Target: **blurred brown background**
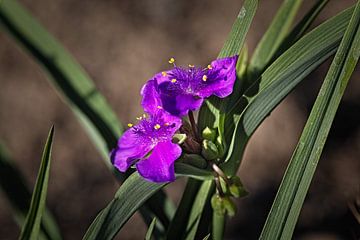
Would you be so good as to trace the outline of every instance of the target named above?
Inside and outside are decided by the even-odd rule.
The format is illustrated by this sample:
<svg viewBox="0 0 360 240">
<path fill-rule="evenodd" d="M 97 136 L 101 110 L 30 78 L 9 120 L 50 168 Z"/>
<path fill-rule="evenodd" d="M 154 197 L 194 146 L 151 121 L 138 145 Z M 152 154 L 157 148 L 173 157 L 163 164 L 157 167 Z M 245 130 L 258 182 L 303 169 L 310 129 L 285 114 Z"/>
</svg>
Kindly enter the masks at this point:
<svg viewBox="0 0 360 240">
<path fill-rule="evenodd" d="M 161 0 L 153 1 L 88 0 L 84 1 L 66 0 L 38 1 L 20 0 L 52 34 L 56 36 L 75 57 L 94 80 L 97 87 L 105 96 L 123 123 L 131 121 L 141 113 L 139 90 L 143 83 L 155 73 L 167 68 L 167 59 L 174 55 L 180 64 L 204 65 L 216 57 L 242 4 L 240 0 L 218 1 L 214 0 L 190 1 Z M 55 124 L 56 132 L 47 203 L 58 221 L 65 239 L 80 239 L 98 212 L 112 197 L 118 186 L 80 125 L 66 105 L 61 100 L 47 81 L 42 69 L 5 34 L 0 31 L 0 138 L 6 145 L 15 161 L 32 187 L 35 181 L 43 145 L 50 125 Z M 237 216 L 230 220 L 226 235 L 228 239 L 254 239 L 258 237 L 284 171 L 299 137 L 329 63 L 327 62 L 303 82 L 271 115 L 257 131 L 250 142 L 239 175 L 250 192 L 250 196 L 238 202 L 239 210 Z M 323 155 L 313 181 L 296 230 L 295 239 L 351 239 L 351 227 L 347 221 L 352 218 L 346 205 L 360 194 L 360 95 L 359 66 L 357 68 L 342 102 Z M 281 1 L 277 0 L 261 1 L 254 22 L 246 39 L 252 51 L 265 30 Z M 12 211 L 4 196 L 0 191 L 0 239 L 17 239 L 19 230 L 11 217 Z M 143 239 L 147 228 L 139 216 L 135 215 L 119 234 L 119 239 Z M 319 23 L 355 2 L 350 0 L 331 1 L 315 23 Z M 178 200 L 185 181 L 181 180 L 167 188 L 174 200 Z M 305 0 L 300 16 L 315 1 Z"/>
</svg>

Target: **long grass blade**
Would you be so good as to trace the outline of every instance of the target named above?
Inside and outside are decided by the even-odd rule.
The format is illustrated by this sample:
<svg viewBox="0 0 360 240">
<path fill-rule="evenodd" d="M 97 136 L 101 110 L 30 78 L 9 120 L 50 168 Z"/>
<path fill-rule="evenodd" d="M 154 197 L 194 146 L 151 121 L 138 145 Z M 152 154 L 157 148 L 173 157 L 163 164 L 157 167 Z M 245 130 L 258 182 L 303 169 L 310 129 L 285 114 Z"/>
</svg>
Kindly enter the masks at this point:
<svg viewBox="0 0 360 240">
<path fill-rule="evenodd" d="M 104 239 L 113 239 L 122 227 L 127 221 L 140 207 L 143 203 L 163 187 L 166 185 L 164 184 L 158 184 L 146 181 L 135 172 L 128 178 L 124 182 L 117 192 L 114 198 L 98 215 L 88 229 L 83 239 L 95 239 L 99 240 Z"/>
<path fill-rule="evenodd" d="M 147 231 L 145 238 L 145 240 L 151 240 L 152 236 L 155 226 L 156 222 L 156 218 L 154 218 L 151 223 Z"/>
<path fill-rule="evenodd" d="M 291 239 L 299 214 L 319 160 L 335 115 L 340 102 L 348 82 L 358 61 L 360 53 L 360 1 L 358 1 L 347 29 L 337 52 L 324 81 L 309 117 L 291 160 L 289 164 L 262 232 L 260 239 Z"/>
<path fill-rule="evenodd" d="M 194 201 L 191 206 L 191 210 L 185 230 L 184 234 L 183 239 L 190 240 L 191 240 L 195 239 L 203 212 L 204 209 L 207 202 L 208 202 L 212 195 L 214 191 L 213 181 L 209 180 L 203 182 L 200 187 L 198 193 L 195 198 Z"/>
<path fill-rule="evenodd" d="M 31 194 L 26 185 L 25 179 L 21 173 L 11 160 L 6 150 L 4 145 L 0 144 L 0 186 L 4 193 L 6 197 L 14 209 L 14 213 L 15 219 L 19 226 L 23 226 L 30 206 Z M 59 229 L 55 220 L 49 210 L 45 209 L 44 215 L 43 215 L 40 229 L 41 233 L 41 239 L 58 240 L 62 239 Z"/>
<path fill-rule="evenodd" d="M 232 56 L 240 53 L 243 47 L 245 40 L 246 35 L 249 29 L 257 9 L 258 4 L 258 0 L 245 0 L 245 1 L 232 27 L 231 31 L 220 52 L 217 58 L 222 58 L 228 56 Z M 225 104 L 219 98 L 215 97 L 211 97 L 202 107 L 199 113 L 198 123 L 200 131 L 207 126 L 216 128 L 219 124 L 220 110 L 222 108 L 219 104 Z M 236 85 L 240 85 L 239 80 L 238 79 Z M 237 94 L 236 89 L 233 94 Z"/>
<path fill-rule="evenodd" d="M 257 46 L 252 57 L 248 68 L 250 79 L 256 80 L 259 75 L 263 72 L 276 51 L 288 33 L 289 30 L 299 8 L 303 0 L 284 0 L 278 11 L 270 24 L 270 25 Z"/>
<path fill-rule="evenodd" d="M 81 67 L 53 36 L 47 32 L 35 18 L 29 13 L 15 0 L 2 0 L 0 7 L 0 23 L 9 34 L 42 66 L 49 76 L 50 83 L 54 85 L 57 91 L 78 118 L 86 130 L 103 157 L 107 165 L 115 174 L 120 181 L 124 180 L 127 176 L 116 171 L 110 162 L 109 157 L 109 152 L 116 146 L 117 140 L 122 132 L 122 128 L 116 116 L 104 98 L 98 91 L 89 77 Z M 156 202 L 150 199 L 146 206 L 149 210 L 159 216 L 159 222 L 168 222 L 174 212 L 174 208 L 169 199 L 167 199 L 165 193 L 157 196 Z M 164 209 L 157 207 L 158 201 L 165 202 L 167 207 Z M 152 219 L 152 216 L 144 216 L 145 219 Z M 144 210 L 142 213 L 148 212 Z"/>
<path fill-rule="evenodd" d="M 334 54 L 341 40 L 351 16 L 353 7 L 342 12 L 319 26 L 307 34 L 298 41 L 288 50 L 277 59 L 245 93 L 243 97 L 233 107 L 227 116 L 231 118 L 236 127 L 234 131 L 224 133 L 232 136 L 227 156 L 223 165 L 223 169 L 226 173 L 231 175 L 235 173 L 239 166 L 241 161 L 241 157 L 244 151 L 247 141 L 261 123 L 271 112 L 305 77 L 330 56 Z"/>
<path fill-rule="evenodd" d="M 299 39 L 304 35 L 319 14 L 327 4 L 328 4 L 329 0 L 318 0 L 313 6 L 304 16 L 300 21 L 293 29 L 285 38 L 280 45 L 276 52 L 273 56 L 271 61 L 269 62 L 271 63 L 275 60 L 284 52 L 289 48 Z"/>
<path fill-rule="evenodd" d="M 191 207 L 194 201 L 196 195 L 201 185 L 201 182 L 189 178 L 180 202 L 175 214 L 167 231 L 167 234 L 166 239 L 170 240 L 175 239 L 184 234 L 187 223 L 187 219 L 188 219 L 192 208 Z"/>
<path fill-rule="evenodd" d="M 15 0 L 2 0 L 0 7 L 0 23 L 9 34 L 41 65 L 48 74 L 50 82 L 55 86 L 59 94 L 67 103 L 88 132 L 102 156 L 106 159 L 106 163 L 110 164 L 108 157 L 109 151 L 116 146 L 116 142 L 122 131 L 122 127 L 105 99 L 98 91 L 89 77 L 81 67 L 61 45 L 57 40 L 53 37 Z"/>
<path fill-rule="evenodd" d="M 38 239 L 39 235 L 42 218 L 43 213 L 45 208 L 48 183 L 50 168 L 51 157 L 51 153 L 54 131 L 54 126 L 50 130 L 44 149 L 43 153 L 40 167 L 34 190 L 32 196 L 30 207 L 28 214 L 19 239 L 23 240 L 30 239 Z"/>
</svg>

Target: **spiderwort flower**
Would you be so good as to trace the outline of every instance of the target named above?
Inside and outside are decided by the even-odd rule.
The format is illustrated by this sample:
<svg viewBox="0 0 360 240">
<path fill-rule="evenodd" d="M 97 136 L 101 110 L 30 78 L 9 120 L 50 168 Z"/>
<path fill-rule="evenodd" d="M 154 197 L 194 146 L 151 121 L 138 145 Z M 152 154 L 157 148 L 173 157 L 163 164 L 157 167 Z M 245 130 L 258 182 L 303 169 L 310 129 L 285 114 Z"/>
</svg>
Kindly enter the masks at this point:
<svg viewBox="0 0 360 240">
<path fill-rule="evenodd" d="M 236 79 L 236 65 L 238 56 L 234 56 L 215 60 L 205 68 L 198 68 L 191 65 L 187 68 L 178 67 L 174 64 L 174 68 L 157 74 L 144 85 L 141 92 L 142 96 L 143 96 L 142 105 L 145 111 L 150 113 L 155 111 L 158 108 L 162 108 L 171 114 L 180 117 L 186 115 L 189 110 L 194 110 L 199 109 L 202 104 L 204 99 L 212 95 L 223 98 L 231 94 L 233 90 L 233 86 Z M 174 63 L 175 60 L 171 58 L 168 63 Z"/>
<path fill-rule="evenodd" d="M 141 117 L 139 123 L 136 125 L 129 124 L 129 128 L 122 136 L 118 142 L 118 147 L 111 152 L 111 159 L 116 168 L 118 168 L 120 172 L 125 172 L 134 162 L 140 175 L 146 179 L 153 182 L 166 182 L 175 180 L 174 163 L 175 160 L 180 157 L 182 151 L 179 145 L 172 143 L 172 138 L 175 133 L 180 127 L 182 123 L 180 118 L 171 115 L 162 110 L 159 109 L 148 117 Z"/>
</svg>

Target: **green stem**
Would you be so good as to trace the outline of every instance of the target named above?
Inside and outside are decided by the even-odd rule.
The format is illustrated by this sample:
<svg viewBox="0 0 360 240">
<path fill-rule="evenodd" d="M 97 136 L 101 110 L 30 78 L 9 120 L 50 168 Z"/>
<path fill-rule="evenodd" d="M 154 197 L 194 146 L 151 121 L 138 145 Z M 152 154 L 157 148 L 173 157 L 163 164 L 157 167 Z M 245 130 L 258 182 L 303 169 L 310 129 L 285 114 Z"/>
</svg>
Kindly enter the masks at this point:
<svg viewBox="0 0 360 240">
<path fill-rule="evenodd" d="M 212 239 L 215 240 L 222 240 L 224 235 L 225 227 L 225 221 L 226 223 L 225 215 L 221 215 L 217 213 L 214 210 L 212 220 L 213 221 L 212 228 Z"/>
</svg>

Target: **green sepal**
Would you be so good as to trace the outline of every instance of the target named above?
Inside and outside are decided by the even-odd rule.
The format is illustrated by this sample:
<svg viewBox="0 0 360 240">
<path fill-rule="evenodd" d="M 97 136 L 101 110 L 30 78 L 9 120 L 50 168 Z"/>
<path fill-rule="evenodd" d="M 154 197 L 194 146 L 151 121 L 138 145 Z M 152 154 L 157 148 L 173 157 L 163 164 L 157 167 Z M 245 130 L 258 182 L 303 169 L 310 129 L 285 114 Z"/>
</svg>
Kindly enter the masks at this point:
<svg viewBox="0 0 360 240">
<path fill-rule="evenodd" d="M 174 134 L 173 139 L 172 137 L 172 142 L 180 145 L 181 144 L 187 139 L 187 138 L 186 134 L 182 134 L 178 133 L 179 134 Z"/>
<path fill-rule="evenodd" d="M 233 176 L 230 181 L 232 182 L 229 187 L 229 191 L 232 196 L 237 198 L 239 197 L 243 197 L 247 195 L 248 195 L 248 193 L 241 182 L 239 177 L 237 176 Z"/>
<path fill-rule="evenodd" d="M 226 207 L 225 209 L 223 198 L 221 198 L 218 194 L 214 194 L 211 199 L 211 205 L 215 213 L 219 215 L 224 215 L 226 212 Z"/>
<path fill-rule="evenodd" d="M 220 135 L 218 136 L 217 137 L 215 142 L 218 150 L 218 157 L 221 158 L 224 156 L 225 152 L 225 146 L 224 141 L 223 141 L 221 136 Z"/>
<path fill-rule="evenodd" d="M 237 208 L 235 204 L 230 198 L 231 197 L 226 197 L 222 198 L 223 205 L 225 209 L 228 216 L 233 217 L 236 213 L 237 212 Z"/>
<path fill-rule="evenodd" d="M 217 131 L 208 127 L 207 127 L 202 131 L 202 135 L 203 139 L 204 139 L 214 142 L 216 138 L 217 132 Z"/>
<path fill-rule="evenodd" d="M 214 160 L 218 158 L 219 156 L 219 154 L 218 149 L 216 144 L 211 141 L 205 139 L 202 143 L 202 154 L 205 159 L 210 160 Z"/>
</svg>

